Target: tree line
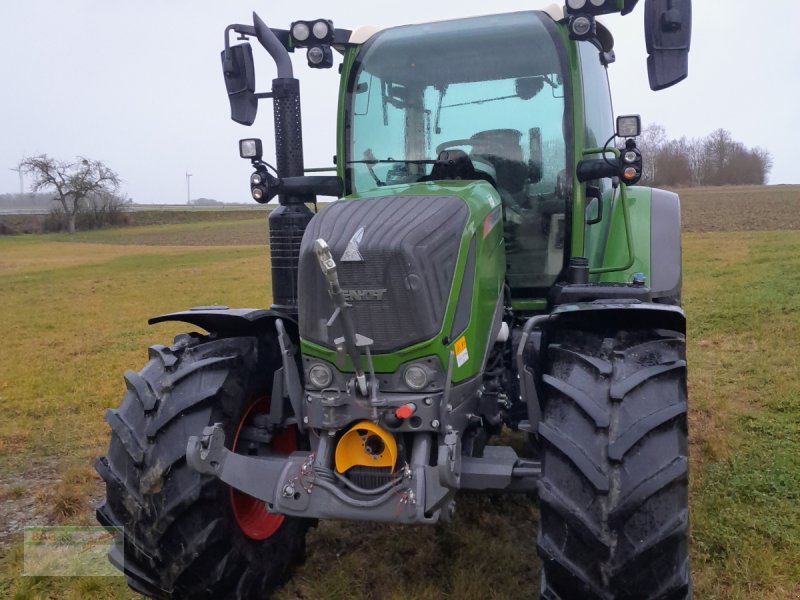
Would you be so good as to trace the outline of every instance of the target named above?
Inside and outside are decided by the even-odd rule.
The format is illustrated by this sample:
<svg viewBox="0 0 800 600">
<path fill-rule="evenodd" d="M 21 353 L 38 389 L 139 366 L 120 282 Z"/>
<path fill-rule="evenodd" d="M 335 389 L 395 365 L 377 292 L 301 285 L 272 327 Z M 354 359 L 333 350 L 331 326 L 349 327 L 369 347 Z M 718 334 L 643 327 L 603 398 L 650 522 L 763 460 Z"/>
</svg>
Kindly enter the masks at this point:
<svg viewBox="0 0 800 600">
<path fill-rule="evenodd" d="M 759 147 L 749 148 L 734 139 L 728 130 L 718 129 L 704 138 L 690 139 L 683 137 L 679 139 L 669 139 L 662 125 L 652 124 L 645 128 L 638 142 L 644 158 L 644 174 L 641 185 L 661 187 L 711 186 L 734 185 L 765 185 L 773 166 L 772 156 L 767 150 Z"/>
</svg>

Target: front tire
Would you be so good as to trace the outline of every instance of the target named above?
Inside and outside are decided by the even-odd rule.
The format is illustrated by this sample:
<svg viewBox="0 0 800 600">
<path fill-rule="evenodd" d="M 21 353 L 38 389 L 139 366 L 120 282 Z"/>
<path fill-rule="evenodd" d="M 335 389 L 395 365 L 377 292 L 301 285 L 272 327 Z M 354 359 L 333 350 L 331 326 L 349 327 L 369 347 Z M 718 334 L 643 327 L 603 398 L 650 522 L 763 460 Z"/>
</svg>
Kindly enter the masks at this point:
<svg viewBox="0 0 800 600">
<path fill-rule="evenodd" d="M 541 516 L 538 550 L 543 565 L 541 592 L 543 600 L 683 600 L 691 597 L 688 551 L 687 405 L 685 343 L 681 333 L 658 330 L 644 330 L 598 333 L 573 330 L 556 330 L 551 336 L 543 384 L 545 399 L 539 432 L 543 447 L 542 476 L 539 485 Z"/>
<path fill-rule="evenodd" d="M 125 571 L 131 588 L 153 598 L 230 598 L 240 600 L 263 598 L 287 579 L 293 566 L 304 559 L 307 520 L 269 515 L 214 477 L 198 473 L 188 466 L 184 457 L 189 436 L 200 434 L 206 426 L 222 423 L 229 443 L 235 443 L 240 427 L 270 390 L 274 369 L 281 362 L 275 347 L 254 337 L 217 339 L 183 334 L 169 347 L 155 346 L 150 349 L 150 360 L 139 374 L 129 371 L 125 377 L 128 390 L 120 407 L 105 414 L 113 433 L 107 455 L 97 460 L 96 468 L 106 483 L 106 502 L 97 510 L 97 518 L 103 525 L 124 528 L 124 554 L 113 550 L 109 558 Z M 295 430 L 276 431 L 273 445 L 278 453 L 288 453 L 296 443 L 287 443 L 287 437 L 296 436 Z"/>
</svg>

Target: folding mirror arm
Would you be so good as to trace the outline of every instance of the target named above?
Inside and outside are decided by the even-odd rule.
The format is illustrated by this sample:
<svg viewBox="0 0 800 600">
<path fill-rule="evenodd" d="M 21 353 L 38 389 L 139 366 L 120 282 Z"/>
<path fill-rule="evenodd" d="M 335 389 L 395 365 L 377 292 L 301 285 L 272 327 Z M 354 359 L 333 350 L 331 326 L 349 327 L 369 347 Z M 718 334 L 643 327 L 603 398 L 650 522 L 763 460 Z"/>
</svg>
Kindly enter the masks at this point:
<svg viewBox="0 0 800 600">
<path fill-rule="evenodd" d="M 230 49 L 230 33 L 235 32 L 243 38 L 255 37 L 275 61 L 278 71 L 278 78 L 293 79 L 293 68 L 290 57 L 285 45 L 272 29 L 268 27 L 254 11 L 253 15 L 254 25 L 232 24 L 225 29 L 224 37 L 226 57 Z M 283 34 L 288 40 L 288 32 L 279 30 L 278 34 Z"/>
</svg>

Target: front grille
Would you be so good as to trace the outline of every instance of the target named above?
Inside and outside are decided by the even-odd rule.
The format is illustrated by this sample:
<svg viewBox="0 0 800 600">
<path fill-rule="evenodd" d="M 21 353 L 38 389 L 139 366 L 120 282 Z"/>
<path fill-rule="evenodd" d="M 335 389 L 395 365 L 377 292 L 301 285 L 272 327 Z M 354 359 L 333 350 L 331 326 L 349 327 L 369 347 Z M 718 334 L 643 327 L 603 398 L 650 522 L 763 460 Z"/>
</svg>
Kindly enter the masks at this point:
<svg viewBox="0 0 800 600">
<path fill-rule="evenodd" d="M 374 467 L 354 466 L 346 472 L 345 477 L 355 485 L 366 490 L 373 490 L 381 487 L 387 484 L 397 477 L 396 473 L 393 475 L 391 467 Z"/>
</svg>

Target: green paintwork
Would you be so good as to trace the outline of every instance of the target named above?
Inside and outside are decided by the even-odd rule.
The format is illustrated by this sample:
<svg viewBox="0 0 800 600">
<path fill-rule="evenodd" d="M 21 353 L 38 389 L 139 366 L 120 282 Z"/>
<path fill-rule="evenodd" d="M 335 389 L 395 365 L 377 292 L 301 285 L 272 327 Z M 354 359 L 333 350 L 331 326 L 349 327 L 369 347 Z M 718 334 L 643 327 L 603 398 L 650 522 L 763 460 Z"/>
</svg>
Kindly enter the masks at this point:
<svg viewBox="0 0 800 600">
<path fill-rule="evenodd" d="M 574 224 L 584 223 L 586 202 L 585 187 L 578 179 L 575 167 L 583 155 L 585 144 L 585 137 L 584 94 L 578 47 L 576 42 L 570 40 L 566 25 L 559 24 L 558 29 L 566 49 L 568 60 L 568 75 L 570 79 L 571 100 L 572 144 L 572 160 L 567 163 L 572 165 L 572 188 L 573 192 L 572 203 L 572 220 Z M 584 227 L 573 227 L 570 232 L 571 238 L 571 257 L 577 257 L 584 256 L 585 232 Z"/>
<path fill-rule="evenodd" d="M 587 228 L 587 255 L 593 268 L 609 271 L 602 273 L 595 273 L 591 281 L 610 283 L 629 283 L 635 273 L 643 273 L 650 279 L 651 221 L 651 210 L 652 188 L 630 187 L 621 189 L 612 203 L 612 192 L 606 193 L 603 199 L 604 209 L 604 218 L 602 222 Z M 623 191 L 626 197 L 630 226 L 626 227 L 622 195 Z M 633 251 L 632 261 L 628 246 L 628 234 L 630 234 Z"/>
<path fill-rule="evenodd" d="M 520 300 L 512 300 L 511 304 L 514 311 L 521 313 L 531 313 L 544 311 L 547 307 L 547 301 L 544 299 L 533 299 L 531 300 L 524 299 Z"/>
<path fill-rule="evenodd" d="M 469 210 L 469 218 L 463 231 L 453 281 L 441 330 L 435 338 L 390 354 L 373 356 L 375 371 L 381 373 L 392 373 L 403 363 L 418 358 L 438 356 L 443 369 L 447 368 L 450 354 L 461 334 L 444 345 L 443 338 L 449 338 L 463 279 L 467 257 L 472 240 L 476 239 L 476 266 L 469 323 L 464 333 L 469 359 L 459 367 L 454 358 L 452 382 L 459 382 L 477 374 L 482 370 L 495 310 L 502 294 L 505 277 L 505 255 L 502 219 L 498 219 L 484 237 L 484 223 L 501 209 L 500 196 L 493 186 L 483 181 L 466 182 L 423 183 L 389 186 L 350 196 L 346 199 L 359 199 L 391 195 L 406 196 L 455 196 L 464 201 Z M 335 351 L 301 340 L 302 353 L 335 363 Z M 343 370 L 353 370 L 348 361 Z"/>
<path fill-rule="evenodd" d="M 361 45 L 348 47 L 345 52 L 341 69 L 337 118 L 337 144 L 336 148 L 337 156 L 337 174 L 341 182 L 345 182 L 345 162 L 346 150 L 345 146 L 346 142 L 347 110 L 346 104 L 347 94 L 347 83 L 361 47 Z"/>
</svg>

